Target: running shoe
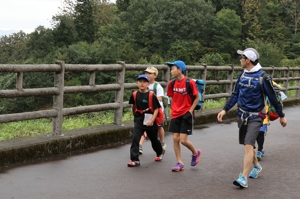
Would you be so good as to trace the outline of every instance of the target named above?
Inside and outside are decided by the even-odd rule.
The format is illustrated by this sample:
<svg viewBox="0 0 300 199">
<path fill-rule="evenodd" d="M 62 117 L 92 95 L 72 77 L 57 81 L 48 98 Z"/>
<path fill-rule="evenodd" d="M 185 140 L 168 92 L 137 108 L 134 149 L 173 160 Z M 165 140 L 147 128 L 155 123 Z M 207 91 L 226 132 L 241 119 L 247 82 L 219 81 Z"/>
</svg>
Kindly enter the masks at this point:
<svg viewBox="0 0 300 199">
<path fill-rule="evenodd" d="M 265 150 L 260 151 L 262 152 L 262 158 L 265 154 Z"/>
<path fill-rule="evenodd" d="M 261 151 L 257 151 L 256 154 L 256 156 L 259 162 L 262 158 L 262 152 Z"/>
<path fill-rule="evenodd" d="M 165 150 L 166 148 L 166 143 L 164 142 L 161 143 L 163 149 Z"/>
<path fill-rule="evenodd" d="M 173 172 L 177 172 L 185 170 L 184 169 L 184 165 L 178 162 L 176 164 L 172 169 Z"/>
<path fill-rule="evenodd" d="M 139 145 L 139 154 L 142 155 L 143 153 L 142 145 Z"/>
<path fill-rule="evenodd" d="M 131 161 L 128 163 L 128 167 L 133 167 L 140 166 L 140 162 L 138 161 Z"/>
<path fill-rule="evenodd" d="M 161 161 L 163 158 L 163 154 L 162 154 L 154 159 L 156 160 L 154 161 Z"/>
<path fill-rule="evenodd" d="M 154 161 L 161 161 L 163 158 L 163 154 L 164 156 L 165 151 L 166 150 L 162 149 L 162 154 L 154 159 L 156 160 Z"/>
<path fill-rule="evenodd" d="M 200 161 L 200 157 L 202 153 L 203 152 L 199 149 L 197 149 L 197 154 L 196 155 L 192 155 L 191 166 L 196 166 Z"/>
<path fill-rule="evenodd" d="M 258 174 L 262 171 L 262 167 L 259 165 L 257 166 L 253 166 L 253 168 L 249 175 L 249 178 L 254 178 L 254 179 L 258 178 Z"/>
<path fill-rule="evenodd" d="M 239 175 L 239 178 L 233 182 L 234 185 L 239 186 L 242 188 L 247 188 L 248 186 L 248 181 L 242 174 L 241 172 Z"/>
</svg>

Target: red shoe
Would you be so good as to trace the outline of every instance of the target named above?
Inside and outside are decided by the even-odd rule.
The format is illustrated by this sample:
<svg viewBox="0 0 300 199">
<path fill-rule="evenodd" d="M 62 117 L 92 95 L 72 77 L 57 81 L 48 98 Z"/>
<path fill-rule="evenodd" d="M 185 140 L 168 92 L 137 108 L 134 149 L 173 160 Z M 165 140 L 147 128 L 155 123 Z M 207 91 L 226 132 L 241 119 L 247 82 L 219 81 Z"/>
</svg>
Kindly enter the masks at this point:
<svg viewBox="0 0 300 199">
<path fill-rule="evenodd" d="M 156 160 L 154 161 L 161 161 L 163 158 L 163 154 L 164 156 L 165 151 L 166 150 L 162 149 L 162 154 L 154 159 Z"/>
<path fill-rule="evenodd" d="M 154 161 L 161 161 L 163 158 L 163 154 L 162 154 L 154 159 L 156 160 Z"/>
<path fill-rule="evenodd" d="M 131 161 L 128 163 L 128 167 L 133 167 L 140 166 L 140 162 L 138 161 Z"/>
</svg>

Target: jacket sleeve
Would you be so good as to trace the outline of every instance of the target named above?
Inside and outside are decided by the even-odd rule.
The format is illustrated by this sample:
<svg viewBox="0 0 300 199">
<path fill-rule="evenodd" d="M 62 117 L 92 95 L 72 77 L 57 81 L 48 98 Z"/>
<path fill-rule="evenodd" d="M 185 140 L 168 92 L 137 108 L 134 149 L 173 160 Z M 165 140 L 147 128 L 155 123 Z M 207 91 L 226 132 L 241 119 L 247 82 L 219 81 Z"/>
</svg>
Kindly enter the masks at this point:
<svg viewBox="0 0 300 199">
<path fill-rule="evenodd" d="M 238 79 L 235 85 L 234 89 L 225 105 L 223 109 L 224 110 L 227 112 L 228 111 L 237 103 L 239 91 L 239 83 L 241 75 L 238 78 Z"/>
<path fill-rule="evenodd" d="M 282 111 L 283 108 L 280 102 L 278 101 L 275 90 L 274 90 L 272 82 L 272 78 L 268 75 L 264 75 L 263 80 L 263 89 L 265 94 L 268 98 L 273 107 L 275 108 L 276 112 L 279 116 L 280 117 L 284 117 L 285 115 Z"/>
</svg>

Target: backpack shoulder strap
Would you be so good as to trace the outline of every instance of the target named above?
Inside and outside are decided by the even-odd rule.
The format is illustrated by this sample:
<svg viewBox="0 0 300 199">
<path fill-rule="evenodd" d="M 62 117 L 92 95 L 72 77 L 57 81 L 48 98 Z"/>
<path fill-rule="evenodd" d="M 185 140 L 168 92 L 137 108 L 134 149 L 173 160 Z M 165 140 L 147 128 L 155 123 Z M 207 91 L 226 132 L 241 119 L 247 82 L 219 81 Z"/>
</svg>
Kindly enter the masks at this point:
<svg viewBox="0 0 300 199">
<path fill-rule="evenodd" d="M 133 93 L 133 97 L 135 105 L 135 107 L 137 103 L 136 102 L 136 97 L 137 99 L 136 95 L 137 97 L 137 91 L 134 91 Z"/>
<path fill-rule="evenodd" d="M 259 81 L 263 94 L 265 95 L 264 88 L 263 87 L 263 83 L 264 79 L 265 79 L 270 76 L 264 71 L 260 74 Z"/>
<path fill-rule="evenodd" d="M 156 81 L 153 86 L 153 91 L 157 96 L 157 87 L 158 83 Z"/>
<path fill-rule="evenodd" d="M 148 107 L 150 110 L 150 111 L 154 112 L 153 107 L 153 96 L 154 92 L 150 91 L 149 90 L 148 103 Z"/>
<path fill-rule="evenodd" d="M 267 75 L 268 74 L 264 71 L 262 71 L 261 75 L 260 73 L 259 81 L 262 93 L 264 98 L 264 103 L 266 107 L 267 102 L 266 97 L 263 86 L 263 80 Z"/>
<path fill-rule="evenodd" d="M 259 80 L 260 84 L 263 90 L 263 80 L 265 77 L 266 75 L 267 77 L 267 74 L 264 70 L 260 75 Z"/>
<path fill-rule="evenodd" d="M 174 87 L 176 79 L 177 78 L 174 78 L 171 83 L 172 93 L 174 88 Z"/>
<path fill-rule="evenodd" d="M 192 95 L 192 92 L 190 84 L 190 78 L 187 78 L 186 81 L 186 85 L 187 91 L 189 95 Z"/>
</svg>

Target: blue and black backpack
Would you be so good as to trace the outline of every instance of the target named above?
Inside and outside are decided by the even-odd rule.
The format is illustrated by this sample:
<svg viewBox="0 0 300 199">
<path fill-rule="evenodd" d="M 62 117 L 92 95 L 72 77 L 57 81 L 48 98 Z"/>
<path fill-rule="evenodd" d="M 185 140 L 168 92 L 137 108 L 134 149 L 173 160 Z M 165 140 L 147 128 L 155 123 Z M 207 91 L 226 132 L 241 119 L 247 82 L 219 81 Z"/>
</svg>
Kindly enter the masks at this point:
<svg viewBox="0 0 300 199">
<path fill-rule="evenodd" d="M 200 110 L 203 106 L 204 100 L 203 96 L 204 90 L 205 81 L 200 79 L 192 79 L 195 81 L 198 91 L 200 98 L 199 103 L 198 101 L 197 105 L 194 110 Z M 190 78 L 187 78 L 186 81 L 186 86 L 188 94 L 189 94 L 192 99 L 193 102 L 194 100 L 194 95 L 193 97 L 190 85 Z M 176 79 L 173 79 L 171 84 L 172 88 L 172 90 L 173 90 Z"/>
</svg>

